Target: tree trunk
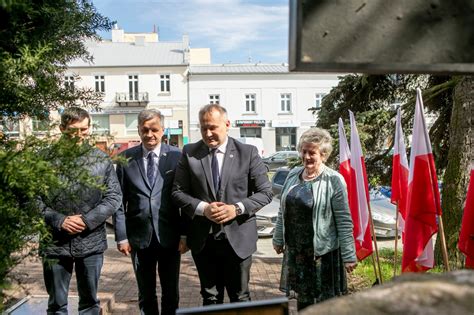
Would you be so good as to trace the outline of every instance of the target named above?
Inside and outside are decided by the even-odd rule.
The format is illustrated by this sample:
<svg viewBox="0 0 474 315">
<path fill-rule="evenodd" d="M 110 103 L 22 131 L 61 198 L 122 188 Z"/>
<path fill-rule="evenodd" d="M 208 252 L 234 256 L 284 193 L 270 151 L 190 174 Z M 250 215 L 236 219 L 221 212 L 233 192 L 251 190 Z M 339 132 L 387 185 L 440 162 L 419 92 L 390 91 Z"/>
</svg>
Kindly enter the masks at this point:
<svg viewBox="0 0 474 315">
<path fill-rule="evenodd" d="M 453 107 L 449 130 L 450 134 L 448 160 L 447 167 L 443 178 L 442 197 L 443 220 L 448 254 L 449 264 L 452 269 L 458 269 L 464 267 L 464 256 L 457 248 L 460 228 L 469 179 L 470 167 L 470 163 L 474 158 L 474 76 L 466 76 L 461 78 L 460 82 L 456 85 L 454 92 Z M 442 264 L 442 256 L 439 237 L 436 244 L 436 259 L 438 264 Z"/>
</svg>

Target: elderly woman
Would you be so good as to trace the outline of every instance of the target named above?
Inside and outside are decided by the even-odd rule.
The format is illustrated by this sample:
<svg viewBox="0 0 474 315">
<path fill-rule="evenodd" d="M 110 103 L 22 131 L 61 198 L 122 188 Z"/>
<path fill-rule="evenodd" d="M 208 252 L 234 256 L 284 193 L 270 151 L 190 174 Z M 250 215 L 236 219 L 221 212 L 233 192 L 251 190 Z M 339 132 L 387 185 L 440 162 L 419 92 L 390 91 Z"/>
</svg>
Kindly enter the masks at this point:
<svg viewBox="0 0 474 315">
<path fill-rule="evenodd" d="M 289 295 L 291 290 L 297 293 L 297 300 L 298 310 L 315 303 L 337 296 L 345 294 L 347 289 L 346 271 L 350 272 L 356 267 L 356 260 L 352 220 L 348 206 L 347 191 L 343 177 L 337 172 L 324 165 L 332 150 L 332 139 L 327 131 L 317 128 L 313 128 L 303 133 L 298 144 L 298 150 L 303 162 L 303 167 L 297 167 L 290 171 L 282 189 L 280 210 L 273 239 L 273 247 L 278 254 L 285 251 L 282 269 L 281 288 Z"/>
</svg>

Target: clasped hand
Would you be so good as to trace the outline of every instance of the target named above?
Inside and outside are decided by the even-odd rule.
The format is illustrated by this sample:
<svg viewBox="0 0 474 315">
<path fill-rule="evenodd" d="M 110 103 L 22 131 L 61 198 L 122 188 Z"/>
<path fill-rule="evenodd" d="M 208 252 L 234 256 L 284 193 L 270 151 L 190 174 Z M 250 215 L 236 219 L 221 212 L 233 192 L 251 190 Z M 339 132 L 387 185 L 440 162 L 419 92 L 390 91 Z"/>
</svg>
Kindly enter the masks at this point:
<svg viewBox="0 0 474 315">
<path fill-rule="evenodd" d="M 226 204 L 222 202 L 212 202 L 205 207 L 204 211 L 204 215 L 210 220 L 218 224 L 222 224 L 228 222 L 236 217 L 235 206 L 233 205 Z"/>
<path fill-rule="evenodd" d="M 67 216 L 63 222 L 61 226 L 61 228 L 67 232 L 69 234 L 74 235 L 72 234 L 77 234 L 81 232 L 86 229 L 86 225 L 83 220 L 81 215 L 73 215 L 71 216 Z"/>
</svg>

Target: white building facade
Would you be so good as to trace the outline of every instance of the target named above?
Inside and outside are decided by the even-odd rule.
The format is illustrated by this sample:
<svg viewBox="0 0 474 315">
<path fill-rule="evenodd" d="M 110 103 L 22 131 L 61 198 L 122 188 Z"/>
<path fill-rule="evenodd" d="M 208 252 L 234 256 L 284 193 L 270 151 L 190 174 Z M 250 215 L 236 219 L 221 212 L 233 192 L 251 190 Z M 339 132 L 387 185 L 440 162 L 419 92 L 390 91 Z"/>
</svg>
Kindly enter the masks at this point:
<svg viewBox="0 0 474 315">
<path fill-rule="evenodd" d="M 229 135 L 235 137 L 257 137 L 263 139 L 265 155 L 282 150 L 296 150 L 297 141 L 304 131 L 315 125 L 317 118 L 308 108 L 319 107 L 322 99 L 332 88 L 338 84 L 338 74 L 323 74 L 289 73 L 287 65 L 244 64 L 246 65 L 226 64 L 222 65 L 191 65 L 189 71 L 189 138 L 192 143 L 201 139 L 199 128 L 198 111 L 203 105 L 218 102 L 227 109 L 231 125 Z"/>
<path fill-rule="evenodd" d="M 76 60 L 70 63 L 65 78 L 65 84 L 71 83 L 79 88 L 90 88 L 102 94 L 103 100 L 100 105 L 101 111 L 91 113 L 94 126 L 94 131 L 100 135 L 107 135 L 114 140 L 108 141 L 103 137 L 103 146 L 118 153 L 140 142 L 137 130 L 137 115 L 141 110 L 154 108 L 160 110 L 165 116 L 165 133 L 168 143 L 180 146 L 188 142 L 188 79 L 187 75 L 190 59 L 203 63 L 210 61 L 209 50 L 203 49 L 191 52 L 186 34 L 181 42 L 159 42 L 157 33 L 148 33 L 140 34 L 124 33 L 122 29 L 114 28 L 112 32 L 112 41 L 86 42 L 87 48 L 93 58 L 93 62 L 89 63 L 82 60 Z"/>
<path fill-rule="evenodd" d="M 231 123 L 230 137 L 254 137 L 263 139 L 265 156 L 280 150 L 295 150 L 300 135 L 316 123 L 317 117 L 308 109 L 320 106 L 322 99 L 338 82 L 338 74 L 289 73 L 287 64 L 210 64 L 210 48 L 190 48 L 187 35 L 177 42 L 160 42 L 157 33 L 127 33 L 116 27 L 112 31 L 112 41 L 86 42 L 86 46 L 93 59 L 90 63 L 83 60 L 76 60 L 70 63 L 64 79 L 64 84 L 70 87 L 92 89 L 103 97 L 99 111 L 91 113 L 95 133 L 99 135 L 99 147 L 112 153 L 117 153 L 140 143 L 137 128 L 137 115 L 142 110 L 152 108 L 160 110 L 165 116 L 165 142 L 181 147 L 190 142 L 201 140 L 198 117 L 198 110 L 206 104 L 219 103 L 227 109 Z M 8 126 L 10 136 L 21 136 L 22 130 L 26 133 L 39 133 L 48 128 L 39 121 L 27 119 L 21 124 Z"/>
</svg>

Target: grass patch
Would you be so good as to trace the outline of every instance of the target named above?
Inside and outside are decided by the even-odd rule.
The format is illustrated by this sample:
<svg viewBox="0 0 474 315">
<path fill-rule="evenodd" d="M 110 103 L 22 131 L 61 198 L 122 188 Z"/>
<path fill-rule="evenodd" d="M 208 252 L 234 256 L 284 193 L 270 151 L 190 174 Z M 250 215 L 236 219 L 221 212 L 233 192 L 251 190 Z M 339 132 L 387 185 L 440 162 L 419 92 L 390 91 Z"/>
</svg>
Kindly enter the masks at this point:
<svg viewBox="0 0 474 315">
<path fill-rule="evenodd" d="M 372 258 L 370 256 L 358 264 L 357 268 L 350 274 L 348 278 L 349 290 L 353 292 L 372 287 L 376 280 Z M 383 280 L 384 283 L 391 281 L 394 276 L 394 250 L 389 248 L 379 249 L 380 266 Z M 401 253 L 399 250 L 397 258 L 397 277 L 401 272 Z M 440 273 L 444 272 L 443 266 L 434 266 L 436 267 L 428 271 L 428 273 Z M 375 253 L 374 258 L 375 260 Z"/>
</svg>

